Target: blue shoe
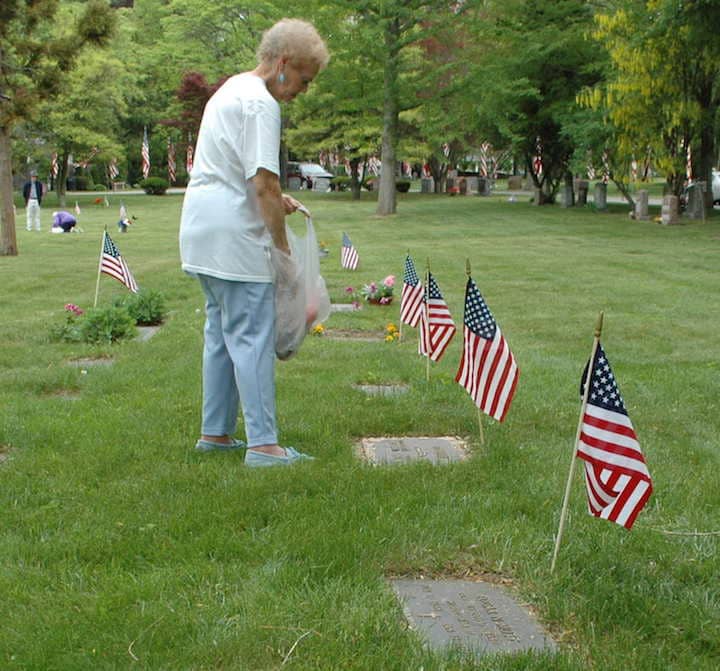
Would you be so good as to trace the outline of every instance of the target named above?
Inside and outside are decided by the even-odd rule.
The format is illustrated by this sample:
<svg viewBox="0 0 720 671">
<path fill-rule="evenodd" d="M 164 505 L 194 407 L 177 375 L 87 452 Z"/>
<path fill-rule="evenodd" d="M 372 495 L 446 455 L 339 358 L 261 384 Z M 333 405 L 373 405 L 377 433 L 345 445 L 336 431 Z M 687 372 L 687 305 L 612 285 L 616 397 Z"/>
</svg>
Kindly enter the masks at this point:
<svg viewBox="0 0 720 671">
<path fill-rule="evenodd" d="M 199 439 L 195 446 L 195 450 L 202 452 L 219 451 L 231 451 L 246 448 L 246 443 L 240 440 L 232 439 L 232 442 L 227 444 Z"/>
<path fill-rule="evenodd" d="M 245 460 L 245 465 L 249 467 L 287 466 L 302 461 L 310 461 L 316 458 L 300 452 L 289 446 L 285 449 L 285 456 L 277 456 L 261 452 L 254 451 L 251 447 L 246 451 Z"/>
</svg>

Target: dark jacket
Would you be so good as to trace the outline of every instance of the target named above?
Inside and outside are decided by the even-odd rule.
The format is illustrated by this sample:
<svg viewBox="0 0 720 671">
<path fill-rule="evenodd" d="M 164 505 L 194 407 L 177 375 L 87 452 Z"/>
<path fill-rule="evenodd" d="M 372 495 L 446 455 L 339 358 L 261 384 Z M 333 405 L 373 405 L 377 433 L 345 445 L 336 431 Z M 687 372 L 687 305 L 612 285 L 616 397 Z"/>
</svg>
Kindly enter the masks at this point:
<svg viewBox="0 0 720 671">
<path fill-rule="evenodd" d="M 24 184 L 23 189 L 23 195 L 26 208 L 28 203 L 30 194 L 31 186 L 32 182 L 29 180 Z M 43 193 L 43 183 L 36 179 L 38 205 L 41 204 Z"/>
</svg>

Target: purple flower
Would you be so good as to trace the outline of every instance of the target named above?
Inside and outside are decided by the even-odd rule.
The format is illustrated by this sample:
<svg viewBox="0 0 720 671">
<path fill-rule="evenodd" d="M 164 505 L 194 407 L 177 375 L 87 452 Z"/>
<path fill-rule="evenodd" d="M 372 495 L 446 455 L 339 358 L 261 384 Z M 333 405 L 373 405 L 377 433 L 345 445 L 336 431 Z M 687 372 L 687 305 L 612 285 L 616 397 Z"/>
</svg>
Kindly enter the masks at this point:
<svg viewBox="0 0 720 671">
<path fill-rule="evenodd" d="M 346 286 L 345 292 L 349 294 L 354 293 L 354 291 L 353 287 L 349 286 L 347 288 Z"/>
</svg>

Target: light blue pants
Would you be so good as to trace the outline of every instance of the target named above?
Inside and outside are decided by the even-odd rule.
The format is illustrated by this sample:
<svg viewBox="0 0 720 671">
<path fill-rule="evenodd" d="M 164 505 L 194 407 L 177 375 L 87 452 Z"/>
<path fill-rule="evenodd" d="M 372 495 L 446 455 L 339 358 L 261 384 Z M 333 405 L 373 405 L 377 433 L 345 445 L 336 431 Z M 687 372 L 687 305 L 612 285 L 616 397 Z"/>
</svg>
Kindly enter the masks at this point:
<svg viewBox="0 0 720 671">
<path fill-rule="evenodd" d="M 204 333 L 202 435 L 234 435 L 237 427 L 238 400 L 242 406 L 248 447 L 277 443 L 274 368 L 275 361 L 274 340 L 274 286 L 270 283 L 259 283 L 228 281 L 204 275 L 198 277 L 206 297 L 206 320 Z"/>
</svg>

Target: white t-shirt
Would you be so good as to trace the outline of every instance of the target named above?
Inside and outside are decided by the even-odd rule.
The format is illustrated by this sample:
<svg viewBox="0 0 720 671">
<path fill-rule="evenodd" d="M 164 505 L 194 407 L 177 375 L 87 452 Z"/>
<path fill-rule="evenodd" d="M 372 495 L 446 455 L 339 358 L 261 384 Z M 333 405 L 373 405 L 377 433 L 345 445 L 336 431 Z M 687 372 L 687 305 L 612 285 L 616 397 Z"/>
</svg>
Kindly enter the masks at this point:
<svg viewBox="0 0 720 671">
<path fill-rule="evenodd" d="M 180 249 L 183 270 L 191 274 L 203 274 L 232 281 L 271 282 L 272 276 L 269 262 L 270 234 L 260 214 L 254 184 L 249 181 L 261 167 L 279 176 L 279 154 L 281 125 L 279 104 L 269 93 L 262 79 L 248 72 L 230 78 L 208 101 L 202 118 L 190 180 L 183 204 L 180 231 Z"/>
</svg>

